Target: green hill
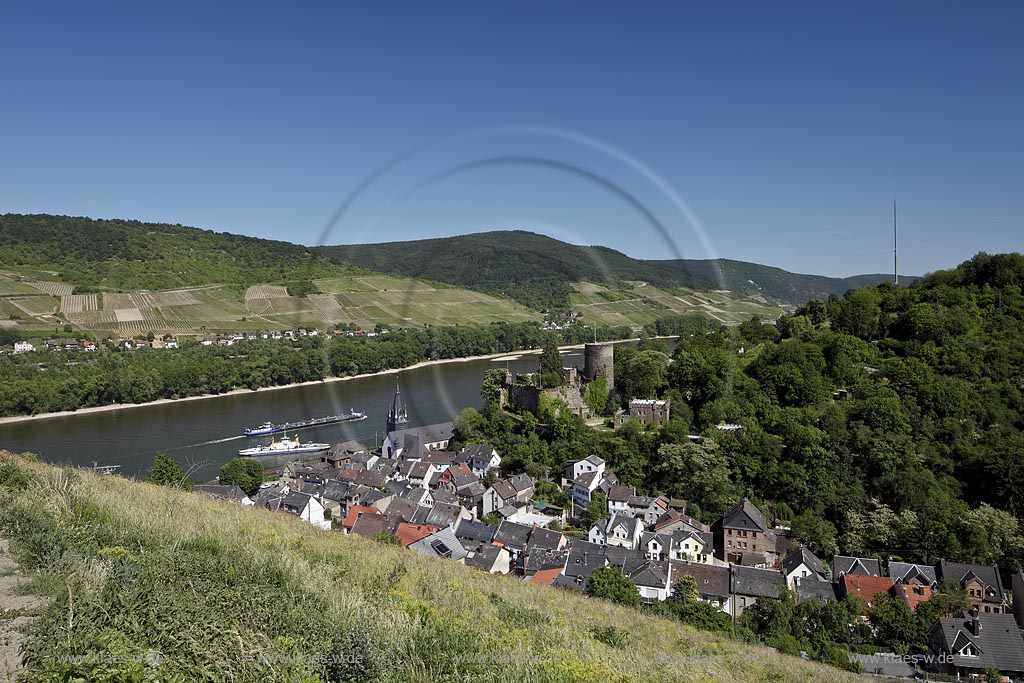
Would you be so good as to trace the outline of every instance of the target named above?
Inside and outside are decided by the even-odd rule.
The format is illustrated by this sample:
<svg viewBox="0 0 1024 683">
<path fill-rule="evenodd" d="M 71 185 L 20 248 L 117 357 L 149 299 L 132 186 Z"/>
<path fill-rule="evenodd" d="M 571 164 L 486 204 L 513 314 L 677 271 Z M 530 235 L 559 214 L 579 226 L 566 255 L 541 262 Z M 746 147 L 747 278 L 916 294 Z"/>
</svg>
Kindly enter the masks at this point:
<svg viewBox="0 0 1024 683">
<path fill-rule="evenodd" d="M 572 283 L 585 281 L 611 288 L 621 287 L 632 281 L 642 281 L 663 288 L 681 287 L 705 292 L 726 289 L 740 296 L 759 295 L 777 302 L 799 305 L 813 298 L 826 298 L 831 294 L 842 294 L 853 287 L 881 282 L 889 278 L 884 275 L 867 275 L 844 279 L 791 273 L 777 268 L 730 260 L 637 260 L 607 247 L 574 245 L 525 231 L 495 231 L 453 237 L 399 242 L 324 247 L 321 251 L 342 261 L 384 272 L 439 281 L 487 293 L 509 297 L 534 308 L 567 308 L 571 305 Z"/>
<path fill-rule="evenodd" d="M 844 672 L 576 594 L 495 575 L 338 532 L 323 533 L 289 515 L 212 501 L 198 495 L 68 468 L 58 469 L 0 451 L 0 533 L 8 538 L 24 570 L 34 577 L 33 590 L 50 598 L 46 605 L 32 612 L 26 681 L 159 681 L 398 682 L 501 681 L 627 683 L 644 681 L 805 682 L 839 683 L 858 679 Z M 0 636 L 9 623 L 21 613 L 0 612 Z"/>
<path fill-rule="evenodd" d="M 174 225 L 111 219 L 99 220 L 67 216 L 0 214 L 0 263 L 6 268 L 22 269 L 26 267 L 54 273 L 64 282 L 123 290 L 156 290 L 197 285 L 279 283 L 366 273 L 361 269 L 344 265 L 301 245 Z"/>
</svg>

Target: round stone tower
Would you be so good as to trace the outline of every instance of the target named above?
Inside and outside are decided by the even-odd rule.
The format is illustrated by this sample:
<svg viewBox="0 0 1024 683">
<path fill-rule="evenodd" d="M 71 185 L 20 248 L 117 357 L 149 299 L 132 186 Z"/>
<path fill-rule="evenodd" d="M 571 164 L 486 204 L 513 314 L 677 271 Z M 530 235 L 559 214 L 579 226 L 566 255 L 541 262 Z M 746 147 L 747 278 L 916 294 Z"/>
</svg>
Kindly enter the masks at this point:
<svg viewBox="0 0 1024 683">
<path fill-rule="evenodd" d="M 599 376 L 605 376 L 609 390 L 614 389 L 614 346 L 609 343 L 586 343 L 584 351 L 584 376 L 587 381 L 592 381 Z"/>
</svg>

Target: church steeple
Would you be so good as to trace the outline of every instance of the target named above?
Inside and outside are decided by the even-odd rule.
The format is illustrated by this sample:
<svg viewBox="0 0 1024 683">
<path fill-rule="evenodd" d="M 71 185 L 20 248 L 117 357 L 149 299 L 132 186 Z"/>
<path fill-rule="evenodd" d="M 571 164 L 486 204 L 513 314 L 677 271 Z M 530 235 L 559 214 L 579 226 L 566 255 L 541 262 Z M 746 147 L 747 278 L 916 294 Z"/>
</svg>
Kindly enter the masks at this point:
<svg viewBox="0 0 1024 683">
<path fill-rule="evenodd" d="M 387 423 L 387 432 L 396 431 L 399 427 L 407 422 L 407 411 L 401 399 L 400 388 L 396 383 L 396 391 L 390 408 L 389 409 Z"/>
</svg>

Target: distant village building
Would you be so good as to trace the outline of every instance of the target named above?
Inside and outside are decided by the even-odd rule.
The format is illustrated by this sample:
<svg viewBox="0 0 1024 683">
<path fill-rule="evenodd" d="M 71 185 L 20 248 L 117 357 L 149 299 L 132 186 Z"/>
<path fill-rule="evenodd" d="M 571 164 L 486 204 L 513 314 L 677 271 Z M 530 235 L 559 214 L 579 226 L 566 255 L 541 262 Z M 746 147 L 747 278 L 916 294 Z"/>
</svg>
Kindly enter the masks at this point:
<svg viewBox="0 0 1024 683">
<path fill-rule="evenodd" d="M 614 419 L 615 428 L 619 428 L 631 419 L 635 419 L 644 424 L 653 424 L 660 427 L 668 422 L 670 414 L 670 400 L 640 399 L 634 399 L 630 401 L 628 414 L 623 408 L 615 412 Z"/>
<path fill-rule="evenodd" d="M 35 347 L 30 343 L 26 341 L 17 341 L 14 345 L 14 353 L 19 354 L 31 352 L 35 351 Z"/>
</svg>

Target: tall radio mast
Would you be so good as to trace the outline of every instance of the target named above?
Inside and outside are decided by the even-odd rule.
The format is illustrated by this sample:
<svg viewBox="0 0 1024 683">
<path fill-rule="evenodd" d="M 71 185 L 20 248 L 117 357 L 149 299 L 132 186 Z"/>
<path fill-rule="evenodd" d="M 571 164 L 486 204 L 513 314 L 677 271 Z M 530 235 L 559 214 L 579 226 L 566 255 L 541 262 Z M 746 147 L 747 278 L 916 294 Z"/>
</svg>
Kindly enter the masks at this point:
<svg viewBox="0 0 1024 683">
<path fill-rule="evenodd" d="M 899 284 L 898 271 L 898 252 L 897 229 L 897 217 L 896 200 L 894 196 L 893 203 L 893 241 L 894 247 L 893 251 L 894 255 L 894 282 L 897 286 Z"/>
</svg>

